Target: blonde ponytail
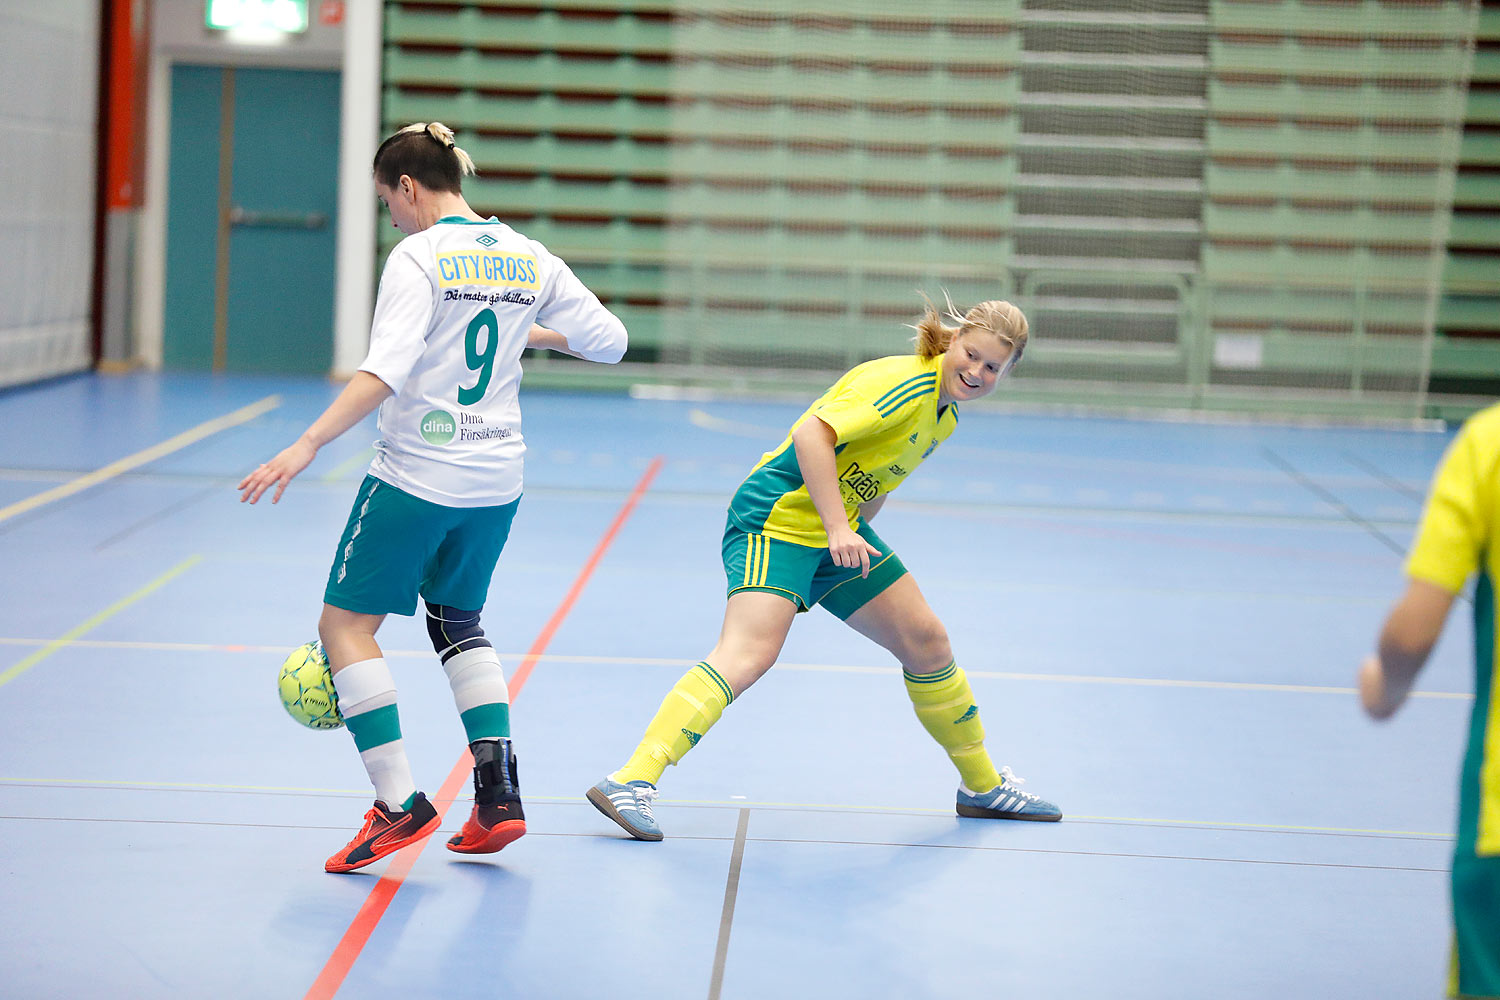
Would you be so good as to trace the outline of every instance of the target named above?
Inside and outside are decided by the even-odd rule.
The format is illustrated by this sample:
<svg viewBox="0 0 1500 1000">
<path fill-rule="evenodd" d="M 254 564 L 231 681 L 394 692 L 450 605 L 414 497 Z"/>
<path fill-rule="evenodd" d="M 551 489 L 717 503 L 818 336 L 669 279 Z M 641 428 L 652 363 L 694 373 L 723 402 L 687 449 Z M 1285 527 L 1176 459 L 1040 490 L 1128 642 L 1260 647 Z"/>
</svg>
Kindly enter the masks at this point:
<svg viewBox="0 0 1500 1000">
<path fill-rule="evenodd" d="M 923 317 L 911 327 L 919 334 L 915 339 L 917 355 L 926 361 L 945 352 L 955 336 L 959 331 L 959 327 L 949 327 L 943 323 L 943 317 L 932 301 L 925 293 L 921 293 L 924 305 Z M 946 315 L 962 325 L 963 317 L 955 312 L 952 302 L 945 291 L 944 296 L 947 307 Z"/>
<path fill-rule="evenodd" d="M 432 138 L 453 152 L 459 163 L 461 176 L 475 175 L 475 166 L 470 156 L 462 149 L 456 146 L 456 140 L 454 132 L 441 122 L 436 121 L 423 125 L 419 123 L 409 127 L 410 130 L 424 130 Z"/>
<path fill-rule="evenodd" d="M 955 338 L 973 330 L 988 332 L 1012 349 L 1011 367 L 1019 360 L 1028 340 L 1029 324 L 1021 310 L 1011 303 L 1001 300 L 987 300 L 969 309 L 967 313 L 959 314 L 945 290 L 944 296 L 946 308 L 941 314 L 928 296 L 923 293 L 924 313 L 921 319 L 911 327 L 917 331 L 916 354 L 926 361 L 947 351 Z M 953 321 L 957 326 L 948 326 L 943 321 L 945 317 Z"/>
</svg>

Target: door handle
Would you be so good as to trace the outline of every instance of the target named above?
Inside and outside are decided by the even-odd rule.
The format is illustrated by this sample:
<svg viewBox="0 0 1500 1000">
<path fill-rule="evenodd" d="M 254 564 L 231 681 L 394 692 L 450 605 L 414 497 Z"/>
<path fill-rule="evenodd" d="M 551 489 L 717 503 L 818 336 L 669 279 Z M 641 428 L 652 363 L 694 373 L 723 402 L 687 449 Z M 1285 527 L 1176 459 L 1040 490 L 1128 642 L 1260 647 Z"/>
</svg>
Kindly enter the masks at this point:
<svg viewBox="0 0 1500 1000">
<path fill-rule="evenodd" d="M 264 228 L 299 229 L 313 230 L 323 228 L 328 222 L 327 214 L 321 212 L 293 213 L 261 212 L 247 210 L 241 206 L 237 205 L 230 210 L 230 225 Z"/>
</svg>

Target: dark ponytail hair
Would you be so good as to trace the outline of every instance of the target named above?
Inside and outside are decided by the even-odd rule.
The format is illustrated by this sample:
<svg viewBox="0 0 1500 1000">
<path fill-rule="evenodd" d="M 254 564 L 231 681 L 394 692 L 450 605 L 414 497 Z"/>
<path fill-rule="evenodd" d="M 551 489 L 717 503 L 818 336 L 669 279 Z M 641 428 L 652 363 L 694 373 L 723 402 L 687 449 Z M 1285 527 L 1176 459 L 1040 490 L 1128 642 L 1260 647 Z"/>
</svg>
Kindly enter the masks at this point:
<svg viewBox="0 0 1500 1000">
<path fill-rule="evenodd" d="M 382 143 L 374 156 L 373 167 L 374 178 L 387 188 L 394 188 L 402 175 L 407 175 L 430 191 L 461 194 L 462 176 L 475 174 L 474 162 L 465 151 L 455 145 L 454 132 L 440 122 L 412 124 L 401 129 Z"/>
</svg>

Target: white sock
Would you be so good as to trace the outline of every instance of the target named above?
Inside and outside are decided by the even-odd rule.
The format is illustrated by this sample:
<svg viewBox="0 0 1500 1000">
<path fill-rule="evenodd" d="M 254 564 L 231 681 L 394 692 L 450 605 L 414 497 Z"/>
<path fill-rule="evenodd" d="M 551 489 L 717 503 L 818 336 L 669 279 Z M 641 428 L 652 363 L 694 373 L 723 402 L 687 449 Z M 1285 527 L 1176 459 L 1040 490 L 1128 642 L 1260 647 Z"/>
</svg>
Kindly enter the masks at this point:
<svg viewBox="0 0 1500 1000">
<path fill-rule="evenodd" d="M 416 790 L 401 737 L 394 682 L 383 657 L 353 663 L 334 674 L 334 683 L 339 696 L 339 709 L 351 733 L 377 797 L 390 809 L 401 810 Z"/>
</svg>

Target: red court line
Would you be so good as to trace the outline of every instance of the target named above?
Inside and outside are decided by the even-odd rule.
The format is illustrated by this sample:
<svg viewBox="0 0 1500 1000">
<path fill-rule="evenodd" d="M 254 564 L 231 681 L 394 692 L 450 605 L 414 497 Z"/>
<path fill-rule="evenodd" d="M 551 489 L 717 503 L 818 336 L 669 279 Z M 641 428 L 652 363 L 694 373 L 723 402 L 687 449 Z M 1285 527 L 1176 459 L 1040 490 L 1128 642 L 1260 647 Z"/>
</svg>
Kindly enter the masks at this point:
<svg viewBox="0 0 1500 1000">
<path fill-rule="evenodd" d="M 397 851 L 384 874 L 372 889 L 319 975 L 306 994 L 304 1000 L 332 1000 L 406 877 L 432 837 Z M 540 633 L 509 682 L 511 702 L 515 701 L 539 659 L 585 588 L 593 572 L 663 465 L 663 459 L 658 456 L 650 464 L 585 563 L 568 592 Z M 473 767 L 472 757 L 466 748 L 432 801 L 442 820 L 465 783 Z"/>
</svg>

